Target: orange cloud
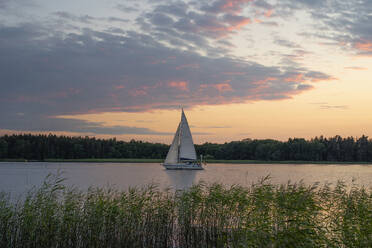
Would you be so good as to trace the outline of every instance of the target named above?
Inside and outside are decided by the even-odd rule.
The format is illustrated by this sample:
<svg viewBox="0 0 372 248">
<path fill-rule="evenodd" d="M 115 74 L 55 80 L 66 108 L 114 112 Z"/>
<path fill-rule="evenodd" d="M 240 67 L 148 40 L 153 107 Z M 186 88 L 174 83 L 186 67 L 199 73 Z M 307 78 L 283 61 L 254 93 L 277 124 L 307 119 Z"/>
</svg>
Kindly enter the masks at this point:
<svg viewBox="0 0 372 248">
<path fill-rule="evenodd" d="M 367 68 L 365 67 L 351 66 L 349 67 L 344 67 L 345 69 L 356 70 L 367 70 Z"/>
<path fill-rule="evenodd" d="M 168 85 L 168 86 L 179 89 L 179 90 L 184 91 L 189 91 L 188 87 L 188 83 L 184 81 L 171 81 L 173 82 L 169 82 Z"/>
<path fill-rule="evenodd" d="M 372 42 L 366 41 L 362 42 L 358 42 L 354 45 L 355 47 L 356 48 L 363 51 L 372 52 Z"/>
<path fill-rule="evenodd" d="M 272 11 L 271 9 L 267 11 L 263 14 L 267 17 L 268 17 L 272 16 L 273 12 L 273 10 Z"/>
<path fill-rule="evenodd" d="M 225 23 L 220 22 L 216 22 L 212 25 L 204 26 L 203 25 L 202 30 L 206 30 L 211 32 L 215 32 L 218 37 L 221 37 L 229 35 L 229 32 L 240 29 L 246 25 L 251 23 L 251 22 L 250 18 L 244 18 L 242 19 L 237 21 L 235 20 L 228 23 L 228 25 L 223 24 Z"/>
<path fill-rule="evenodd" d="M 262 23 L 262 20 L 255 18 L 254 19 L 255 23 Z"/>
<path fill-rule="evenodd" d="M 250 18 L 245 18 L 238 22 L 233 25 L 230 26 L 226 29 L 229 31 L 238 30 L 244 26 L 251 23 L 251 22 Z"/>
</svg>

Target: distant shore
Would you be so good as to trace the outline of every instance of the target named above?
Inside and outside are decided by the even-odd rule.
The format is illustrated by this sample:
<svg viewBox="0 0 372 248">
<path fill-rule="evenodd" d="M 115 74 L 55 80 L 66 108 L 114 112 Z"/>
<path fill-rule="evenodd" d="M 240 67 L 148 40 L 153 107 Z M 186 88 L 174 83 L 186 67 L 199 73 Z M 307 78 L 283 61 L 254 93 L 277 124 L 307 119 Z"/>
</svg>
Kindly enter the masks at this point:
<svg viewBox="0 0 372 248">
<path fill-rule="evenodd" d="M 86 159 L 53 159 L 37 160 L 15 159 L 0 159 L 0 162 L 47 162 L 76 163 L 80 163 L 78 162 L 85 163 L 161 163 L 165 160 L 161 159 L 136 159 L 122 158 L 124 159 L 116 158 L 90 158 Z M 372 164 L 372 162 L 350 162 L 328 161 L 273 161 L 251 160 L 215 160 L 209 159 L 205 162 L 209 163 L 213 163 L 236 164 Z"/>
</svg>

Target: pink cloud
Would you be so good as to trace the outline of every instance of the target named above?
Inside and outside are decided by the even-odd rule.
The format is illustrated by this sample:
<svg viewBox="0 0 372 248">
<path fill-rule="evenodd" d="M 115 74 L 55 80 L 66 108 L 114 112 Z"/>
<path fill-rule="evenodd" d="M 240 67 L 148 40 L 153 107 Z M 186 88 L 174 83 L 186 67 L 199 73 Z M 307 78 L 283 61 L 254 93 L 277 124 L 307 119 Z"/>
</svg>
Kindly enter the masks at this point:
<svg viewBox="0 0 372 248">
<path fill-rule="evenodd" d="M 297 95 L 310 90 L 314 89 L 314 86 L 306 84 L 303 84 L 297 85 L 297 88 L 289 91 L 278 92 L 274 92 L 270 91 L 270 86 L 267 84 L 263 84 L 251 90 L 250 91 L 251 95 L 248 100 L 253 100 L 253 101 L 262 99 L 273 100 L 280 100 L 289 99 L 293 98 L 294 95 Z"/>
<path fill-rule="evenodd" d="M 296 74 L 290 77 L 284 79 L 284 81 L 289 82 L 300 82 L 304 81 L 303 76 L 305 76 L 301 73 L 297 73 L 299 74 Z"/>
<path fill-rule="evenodd" d="M 254 82 L 254 84 L 259 85 L 263 85 L 270 81 L 274 81 L 278 79 L 274 77 L 268 77 L 268 78 Z"/>
<path fill-rule="evenodd" d="M 134 90 L 130 90 L 129 93 L 130 95 L 134 97 L 147 95 L 147 91 L 143 89 L 132 89 Z"/>
<path fill-rule="evenodd" d="M 148 91 L 154 89 L 161 87 L 163 84 L 160 82 L 153 85 L 145 85 L 138 88 L 133 89 L 129 90 L 129 94 L 132 96 L 136 97 L 139 96 L 143 96 L 148 95 Z"/>
<path fill-rule="evenodd" d="M 212 86 L 217 89 L 220 93 L 228 91 L 233 91 L 233 89 L 232 89 L 230 84 L 226 83 L 219 83 L 221 84 L 216 84 Z"/>
<path fill-rule="evenodd" d="M 230 82 L 230 80 L 227 80 L 222 83 L 214 84 L 202 84 L 200 85 L 200 89 L 214 88 L 215 89 L 219 92 L 221 93 L 226 92 L 233 91 L 232 87 L 231 86 L 228 82 Z"/>
<path fill-rule="evenodd" d="M 184 81 L 171 81 L 173 82 L 169 82 L 168 85 L 169 87 L 176 88 L 182 91 L 189 91 L 188 87 L 188 83 Z"/>
<path fill-rule="evenodd" d="M 220 8 L 221 11 L 226 12 L 235 13 L 239 13 L 242 11 L 243 7 L 242 7 L 243 5 L 254 1 L 252 0 L 225 0 L 221 2 L 222 4 Z"/>
<path fill-rule="evenodd" d="M 313 82 L 317 82 L 326 81 L 339 80 L 335 77 L 331 77 L 327 78 L 311 78 L 310 81 Z"/>
<path fill-rule="evenodd" d="M 116 89 L 123 89 L 126 87 L 123 85 L 117 85 L 113 87 Z"/>
</svg>

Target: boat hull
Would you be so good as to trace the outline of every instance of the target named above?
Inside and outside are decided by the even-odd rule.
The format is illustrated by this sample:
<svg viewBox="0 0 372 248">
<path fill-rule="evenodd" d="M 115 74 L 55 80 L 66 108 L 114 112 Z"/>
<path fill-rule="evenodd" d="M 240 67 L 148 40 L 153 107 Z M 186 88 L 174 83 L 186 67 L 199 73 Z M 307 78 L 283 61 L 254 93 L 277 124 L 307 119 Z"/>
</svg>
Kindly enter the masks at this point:
<svg viewBox="0 0 372 248">
<path fill-rule="evenodd" d="M 191 164 L 180 163 L 176 164 L 163 164 L 164 167 L 168 170 L 203 170 L 204 168 L 199 164 Z"/>
</svg>

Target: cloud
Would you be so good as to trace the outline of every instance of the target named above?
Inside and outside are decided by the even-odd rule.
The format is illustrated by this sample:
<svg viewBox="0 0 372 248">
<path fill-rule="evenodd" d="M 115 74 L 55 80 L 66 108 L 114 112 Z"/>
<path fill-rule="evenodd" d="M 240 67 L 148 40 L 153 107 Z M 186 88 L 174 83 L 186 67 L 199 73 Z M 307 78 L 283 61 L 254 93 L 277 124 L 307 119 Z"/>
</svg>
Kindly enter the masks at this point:
<svg viewBox="0 0 372 248">
<path fill-rule="evenodd" d="M 94 123 L 81 120 L 56 118 L 62 115 L 77 115 L 83 113 L 121 112 L 136 112 L 154 109 L 174 109 L 181 105 L 192 107 L 202 105 L 214 105 L 266 100 L 278 100 L 291 98 L 296 95 L 312 89 L 314 82 L 332 80 L 333 77 L 322 72 L 310 70 L 295 63 L 288 63 L 284 66 L 267 66 L 251 61 L 229 57 L 229 51 L 233 46 L 231 39 L 237 32 L 250 25 L 254 17 L 254 8 L 258 8 L 260 18 L 279 18 L 281 13 L 279 8 L 271 3 L 241 0 L 219 0 L 207 2 L 158 1 L 152 4 L 150 8 L 142 8 L 138 5 L 117 5 L 117 9 L 124 12 L 136 12 L 136 19 L 127 19 L 120 16 L 104 17 L 97 17 L 90 15 L 77 15 L 63 11 L 54 12 L 50 21 L 29 23 L 25 22 L 13 26 L 0 25 L 0 89 L 0 114 L 3 118 L 0 122 L 0 128 L 12 128 L 16 130 L 63 131 L 114 134 L 132 133 L 143 134 L 162 134 L 148 129 L 123 126 L 106 127 L 101 123 Z M 292 61 L 301 59 L 307 53 L 298 45 L 288 40 L 278 39 L 274 41 L 279 45 L 295 49 L 286 57 Z M 276 21 L 267 22 L 263 21 L 263 25 L 277 25 Z M 136 28 L 127 28 L 128 22 Z M 300 3 L 312 6 L 305 0 Z M 318 3 L 317 8 L 324 7 Z M 0 1 L 0 5 L 6 1 Z"/>
<path fill-rule="evenodd" d="M 335 109 L 344 110 L 348 109 L 348 106 L 346 105 L 321 105 L 320 108 L 323 109 Z"/>
<path fill-rule="evenodd" d="M 251 1 L 242 0 L 236 1 L 225 0 L 223 1 L 218 0 L 216 1 L 211 1 L 207 4 L 202 2 L 192 1 L 187 3 L 182 1 L 172 2 L 165 1 L 155 5 L 154 9 L 142 13 L 136 20 L 136 24 L 140 26 L 142 30 L 158 40 L 167 43 L 171 46 L 184 49 L 190 51 L 195 51 L 215 56 L 224 54 L 231 48 L 228 41 L 235 33 L 251 23 L 251 18 L 246 15 L 240 15 L 241 11 L 249 5 Z"/>
<path fill-rule="evenodd" d="M 372 52 L 372 40 L 371 42 L 369 41 L 364 41 L 362 42 L 355 42 L 354 46 L 358 49 L 365 52 Z"/>
<path fill-rule="evenodd" d="M 26 131 L 45 132 L 52 131 L 59 132 L 57 131 L 80 133 L 98 134 L 115 135 L 136 134 L 163 135 L 172 135 L 172 133 L 160 132 L 154 131 L 150 129 L 144 128 L 124 126 L 105 126 L 99 122 L 91 122 L 82 120 L 74 119 L 61 118 L 40 116 L 40 115 L 22 115 L 18 114 L 9 114 L 4 118 L 0 119 L 0 128 L 5 129 L 17 131 Z"/>
<path fill-rule="evenodd" d="M 309 104 L 318 105 L 319 105 L 319 108 L 325 110 L 329 110 L 333 109 L 338 110 L 345 110 L 349 108 L 349 106 L 345 105 L 332 105 L 326 102 L 314 102 Z"/>
<path fill-rule="evenodd" d="M 241 13 L 245 6 L 250 3 L 254 1 L 252 0 L 217 0 L 215 1 L 211 1 L 207 4 L 203 5 L 201 9 L 207 11 L 205 12 L 220 13 L 230 13 L 234 14 Z"/>
<path fill-rule="evenodd" d="M 284 1 L 279 1 L 272 7 L 276 10 L 275 14 L 284 18 L 290 15 L 294 15 L 298 11 L 305 11 L 310 14 L 313 23 L 306 33 L 305 31 L 300 35 L 315 37 L 324 40 L 333 41 L 331 42 L 323 42 L 323 44 L 335 45 L 339 47 L 343 50 L 347 49 L 356 53 L 359 55 L 372 55 L 372 25 L 369 23 L 372 23 L 372 2 L 367 0 L 352 0 L 348 1 L 336 0 L 329 1 L 315 0 L 317 1 L 309 0 L 282 0 Z"/>
<path fill-rule="evenodd" d="M 260 21 L 258 22 L 262 25 L 274 27 L 278 27 L 279 25 L 277 22 L 273 21 Z"/>
<path fill-rule="evenodd" d="M 258 1 L 254 1 L 253 4 L 257 7 L 259 7 L 266 10 L 269 10 L 273 9 L 273 5 L 272 5 L 266 1 L 265 0 L 262 0 Z"/>
<path fill-rule="evenodd" d="M 124 111 L 139 110 L 154 102 L 160 106 L 173 106 L 172 102 L 176 101 L 175 106 L 188 102 L 200 105 L 197 99 L 204 103 L 216 102 L 216 95 L 223 99 L 222 103 L 238 100 L 260 99 L 251 92 L 268 94 L 275 89 L 275 94 L 287 98 L 297 89 L 297 84 L 307 81 L 318 80 L 327 80 L 331 77 L 321 72 L 314 72 L 301 68 L 293 68 L 287 71 L 277 67 L 268 67 L 252 62 L 248 62 L 226 58 L 209 58 L 193 53 L 186 53 L 165 47 L 150 36 L 128 31 L 126 37 L 86 29 L 80 34 L 66 34 L 64 38 L 46 36 L 43 40 L 45 30 L 28 27 L 7 28 L 3 26 L 0 30 L 2 56 L 0 60 L 1 66 L 8 69 L 2 74 L 1 83 L 4 90 L 0 94 L 4 102 L 15 104 L 27 104 L 29 110 L 44 112 L 48 114 L 56 112 L 60 114 L 83 113 L 90 111 Z M 289 83 L 284 80 L 297 71 L 307 76 L 303 79 Z M 277 79 L 267 83 L 265 88 L 257 88 L 255 82 L 271 77 Z M 187 88 L 191 91 L 185 95 L 184 90 L 174 91 L 169 86 L 170 81 L 184 89 Z M 229 89 L 239 89 L 235 93 Z M 123 89 L 117 90 L 118 84 Z M 199 91 L 204 87 L 201 96 Z M 218 92 L 212 88 L 219 88 Z"/>
<path fill-rule="evenodd" d="M 138 12 L 140 10 L 138 5 L 130 6 L 129 6 L 122 4 L 118 4 L 117 3 L 116 8 L 124 12 L 125 13 Z"/>
<path fill-rule="evenodd" d="M 274 43 L 278 45 L 290 48 L 298 48 L 302 47 L 300 46 L 294 42 L 287 40 L 278 38 L 274 40 Z"/>
<path fill-rule="evenodd" d="M 26 113 L 26 116 L 38 116 L 39 121 L 35 118 L 29 119 L 38 123 L 51 119 L 54 126 L 59 121 L 65 125 L 73 121 L 57 119 L 52 117 L 65 114 L 94 113 L 120 111 L 145 111 L 151 109 L 165 109 L 176 108 L 180 105 L 189 106 L 223 104 L 262 100 L 286 99 L 312 88 L 305 83 L 317 80 L 328 80 L 332 77 L 320 72 L 310 71 L 303 68 L 291 68 L 267 67 L 254 62 L 237 60 L 230 58 L 210 58 L 191 52 L 187 53 L 166 47 L 150 36 L 128 31 L 125 36 L 85 29 L 79 34 L 67 33 L 63 36 L 55 34 L 49 30 L 30 25 L 15 27 L 0 27 L 0 67 L 5 68 L 0 75 L 0 113 L 3 117 L 8 116 L 9 120 L 27 130 L 36 130 L 26 122 L 22 122 L 21 116 L 9 117 L 12 113 Z M 116 127 L 106 128 L 84 122 L 74 122 L 74 130 L 92 132 L 118 132 L 134 131 L 124 127 Z M 0 128 L 11 128 L 11 124 L 5 125 L 3 120 Z M 285 79 L 302 74 L 302 78 Z"/>
<path fill-rule="evenodd" d="M 0 0 L 0 12 L 3 11 L 10 11 L 8 10 L 14 11 L 15 8 L 24 7 L 33 7 L 37 6 L 33 0 Z"/>
<path fill-rule="evenodd" d="M 188 83 L 184 81 L 172 81 L 168 83 L 168 86 L 174 88 L 175 88 L 182 91 L 189 91 L 188 87 Z"/>
<path fill-rule="evenodd" d="M 87 15 L 77 16 L 67 12 L 63 11 L 58 11 L 53 14 L 60 18 L 72 21 L 84 23 L 91 23 L 91 21 L 95 20 L 95 18 L 91 16 Z"/>
<path fill-rule="evenodd" d="M 10 2 L 9 0 L 0 0 L 0 7 L 1 9 L 5 9 L 8 5 Z"/>
<path fill-rule="evenodd" d="M 201 128 L 215 129 L 222 129 L 233 128 L 230 126 L 206 126 Z"/>
<path fill-rule="evenodd" d="M 353 70 L 367 70 L 367 68 L 365 67 L 351 66 L 347 67 L 343 67 L 346 69 Z"/>
</svg>

